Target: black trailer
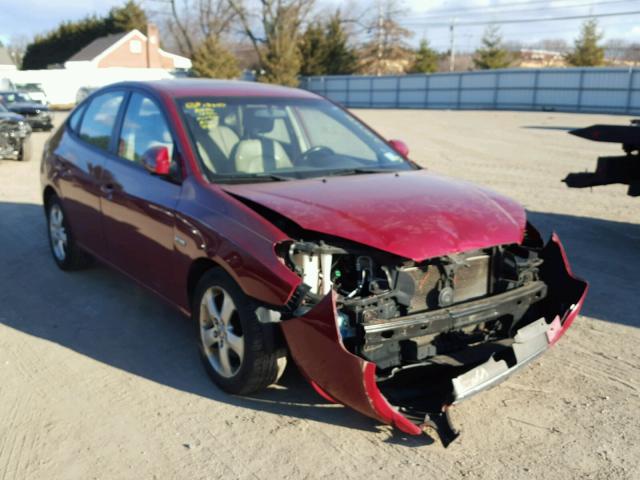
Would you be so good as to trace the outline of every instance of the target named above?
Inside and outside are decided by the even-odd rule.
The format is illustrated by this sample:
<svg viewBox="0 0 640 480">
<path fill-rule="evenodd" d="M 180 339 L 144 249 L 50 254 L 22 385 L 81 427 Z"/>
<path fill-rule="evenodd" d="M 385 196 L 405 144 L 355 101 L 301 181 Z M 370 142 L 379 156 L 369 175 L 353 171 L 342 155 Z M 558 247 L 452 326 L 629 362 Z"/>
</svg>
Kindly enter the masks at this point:
<svg viewBox="0 0 640 480">
<path fill-rule="evenodd" d="M 630 126 L 612 125 L 596 125 L 571 131 L 568 133 L 584 138 L 595 141 L 603 142 L 620 143 L 625 155 L 618 156 L 598 157 L 596 172 L 588 172 L 570 173 L 563 181 L 571 188 L 583 188 L 617 183 L 629 185 L 628 196 L 640 196 L 640 119 L 632 121 Z"/>
</svg>

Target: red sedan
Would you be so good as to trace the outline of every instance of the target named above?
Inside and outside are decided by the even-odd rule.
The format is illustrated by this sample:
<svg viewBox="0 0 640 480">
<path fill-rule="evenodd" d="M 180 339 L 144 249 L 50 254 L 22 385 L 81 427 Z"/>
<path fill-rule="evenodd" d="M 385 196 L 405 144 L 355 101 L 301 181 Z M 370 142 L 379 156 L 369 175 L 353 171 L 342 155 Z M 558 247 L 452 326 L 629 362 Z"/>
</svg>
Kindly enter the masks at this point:
<svg viewBox="0 0 640 480">
<path fill-rule="evenodd" d="M 572 275 L 559 240 L 554 234 L 546 246 L 518 203 L 486 189 L 425 171 L 407 158 L 408 150 L 401 141 L 387 141 L 343 109 L 307 91 L 251 83 L 185 80 L 117 84 L 98 90 L 81 103 L 48 141 L 43 156 L 41 176 L 52 256 L 62 270 L 79 269 L 94 257 L 136 280 L 193 319 L 203 363 L 214 382 L 227 392 L 247 395 L 278 381 L 289 354 L 319 394 L 414 435 L 433 427 L 446 444 L 458 435 L 448 422 L 447 407 L 496 384 L 552 346 L 575 319 L 583 303 L 588 285 Z"/>
</svg>

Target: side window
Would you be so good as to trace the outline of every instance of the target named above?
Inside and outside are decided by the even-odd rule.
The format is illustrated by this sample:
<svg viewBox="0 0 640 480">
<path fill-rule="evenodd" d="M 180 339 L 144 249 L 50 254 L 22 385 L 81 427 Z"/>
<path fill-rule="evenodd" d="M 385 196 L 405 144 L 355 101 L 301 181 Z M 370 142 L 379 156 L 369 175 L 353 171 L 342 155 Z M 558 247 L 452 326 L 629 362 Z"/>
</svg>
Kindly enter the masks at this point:
<svg viewBox="0 0 640 480">
<path fill-rule="evenodd" d="M 93 99 L 87 108 L 81 124 L 79 133 L 81 138 L 87 142 L 105 150 L 108 150 L 110 140 L 114 127 L 117 115 L 124 96 L 124 92 L 109 92 L 98 96 Z"/>
<path fill-rule="evenodd" d="M 124 118 L 118 144 L 118 155 L 125 159 L 139 164 L 142 156 L 150 147 L 161 146 L 169 147 L 169 156 L 173 159 L 173 140 L 165 119 L 157 105 L 147 96 L 137 93 L 132 93 Z"/>
<path fill-rule="evenodd" d="M 359 138 L 333 118 L 320 110 L 312 108 L 300 107 L 298 112 L 305 126 L 312 147 L 321 146 L 330 148 L 338 154 L 342 155 L 355 157 L 363 160 L 372 161 L 377 161 L 376 153 Z"/>
<path fill-rule="evenodd" d="M 86 104 L 83 104 L 80 108 L 76 108 L 71 114 L 68 125 L 72 131 L 77 132 L 79 127 L 81 118 L 83 113 L 86 108 Z"/>
</svg>

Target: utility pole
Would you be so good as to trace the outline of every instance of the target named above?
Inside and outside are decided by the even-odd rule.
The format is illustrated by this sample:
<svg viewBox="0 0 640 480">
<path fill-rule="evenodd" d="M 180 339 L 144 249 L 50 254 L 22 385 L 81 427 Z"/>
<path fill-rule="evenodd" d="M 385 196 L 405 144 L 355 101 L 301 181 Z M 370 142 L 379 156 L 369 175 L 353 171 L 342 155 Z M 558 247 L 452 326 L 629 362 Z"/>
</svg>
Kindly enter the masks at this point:
<svg viewBox="0 0 640 480">
<path fill-rule="evenodd" d="M 383 54 L 383 32 L 384 24 L 383 7 L 382 0 L 378 0 L 378 38 L 377 52 L 376 73 L 377 77 L 381 75 L 381 66 Z"/>
<path fill-rule="evenodd" d="M 451 20 L 450 29 L 450 46 L 449 67 L 449 71 L 453 73 L 455 66 L 455 18 Z"/>
</svg>

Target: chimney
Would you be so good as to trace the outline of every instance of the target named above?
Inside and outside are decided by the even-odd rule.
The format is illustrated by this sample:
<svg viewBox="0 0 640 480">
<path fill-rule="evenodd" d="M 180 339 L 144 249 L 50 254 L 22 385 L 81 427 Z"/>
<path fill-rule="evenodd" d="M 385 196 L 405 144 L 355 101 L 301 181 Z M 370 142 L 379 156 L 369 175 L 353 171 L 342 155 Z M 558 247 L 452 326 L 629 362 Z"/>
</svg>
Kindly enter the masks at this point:
<svg viewBox="0 0 640 480">
<path fill-rule="evenodd" d="M 147 25 L 147 39 L 146 44 L 147 68 L 160 68 L 162 64 L 161 58 L 159 50 L 159 32 L 158 28 L 155 24 L 149 23 Z"/>
</svg>

